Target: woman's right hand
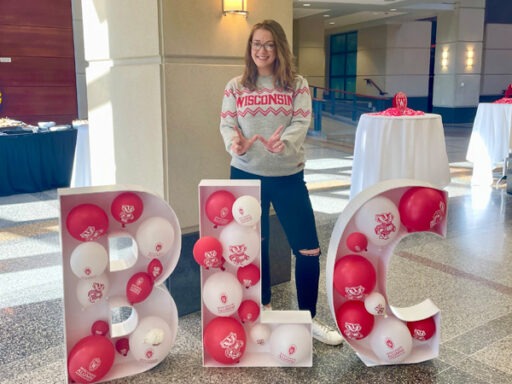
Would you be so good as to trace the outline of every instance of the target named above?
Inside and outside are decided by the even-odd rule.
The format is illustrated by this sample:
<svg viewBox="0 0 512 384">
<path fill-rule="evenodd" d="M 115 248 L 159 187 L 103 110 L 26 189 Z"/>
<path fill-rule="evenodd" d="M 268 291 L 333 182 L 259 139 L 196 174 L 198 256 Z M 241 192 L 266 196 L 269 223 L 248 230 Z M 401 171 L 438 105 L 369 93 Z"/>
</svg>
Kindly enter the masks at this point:
<svg viewBox="0 0 512 384">
<path fill-rule="evenodd" d="M 258 138 L 258 135 L 254 135 L 252 138 L 248 139 L 244 136 L 239 127 L 235 126 L 234 125 L 234 129 L 237 135 L 233 137 L 231 145 L 231 151 L 237 155 L 240 156 L 245 154 Z"/>
</svg>

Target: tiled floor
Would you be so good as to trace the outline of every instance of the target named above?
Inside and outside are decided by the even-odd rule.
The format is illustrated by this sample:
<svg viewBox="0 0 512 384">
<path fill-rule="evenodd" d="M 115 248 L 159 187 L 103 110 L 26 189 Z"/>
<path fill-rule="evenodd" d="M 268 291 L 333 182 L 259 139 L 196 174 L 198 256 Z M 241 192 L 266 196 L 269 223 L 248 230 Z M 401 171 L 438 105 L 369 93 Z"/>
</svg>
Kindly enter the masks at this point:
<svg viewBox="0 0 512 384">
<path fill-rule="evenodd" d="M 447 237 L 443 239 L 427 235 L 413 235 L 403 240 L 395 249 L 387 281 L 388 296 L 394 305 L 401 306 L 414 304 L 428 297 L 441 309 L 441 350 L 438 358 L 419 364 L 367 368 L 348 345 L 333 347 L 314 342 L 313 368 L 202 368 L 200 313 L 180 317 L 176 343 L 168 356 L 160 365 L 145 373 L 114 382 L 119 383 L 412 383 L 512 383 L 512 198 L 503 187 L 471 187 L 469 181 L 471 170 L 464 158 L 471 126 L 445 127 L 447 147 L 452 168 L 452 182 L 447 189 L 450 196 Z M 0 383 L 65 383 L 61 265 L 58 235 L 58 210 L 56 190 L 41 193 L 0 198 Z M 348 202 L 351 167 L 351 156 L 355 127 L 325 120 L 322 137 L 309 139 L 307 146 L 308 158 L 306 174 L 312 195 L 322 247 L 326 254 L 335 221 Z M 283 283 L 274 288 L 273 305 L 275 309 L 296 309 L 293 283 Z M 334 326 L 327 302 L 323 270 L 318 317 Z"/>
</svg>

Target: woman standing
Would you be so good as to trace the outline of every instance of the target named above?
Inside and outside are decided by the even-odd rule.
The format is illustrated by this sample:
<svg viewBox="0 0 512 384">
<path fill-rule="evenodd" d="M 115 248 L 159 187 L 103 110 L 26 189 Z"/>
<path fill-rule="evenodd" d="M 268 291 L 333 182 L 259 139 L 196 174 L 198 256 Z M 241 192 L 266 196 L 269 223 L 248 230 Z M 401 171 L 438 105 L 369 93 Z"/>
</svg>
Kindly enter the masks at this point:
<svg viewBox="0 0 512 384">
<path fill-rule="evenodd" d="M 265 309 L 271 309 L 270 263 L 269 258 L 269 210 L 272 205 L 280 221 L 295 256 L 295 278 L 299 309 L 310 311 L 313 318 L 312 333 L 315 338 L 327 344 L 338 345 L 343 341 L 338 332 L 321 323 L 315 318 L 319 284 L 320 266 L 319 257 L 321 253 L 317 235 L 314 215 L 304 177 L 305 158 L 303 144 L 311 121 L 311 97 L 307 81 L 295 72 L 293 57 L 284 31 L 280 24 L 273 20 L 266 20 L 253 26 L 247 44 L 245 55 L 245 69 L 243 75 L 230 80 L 225 88 L 222 106 L 220 130 L 227 150 L 231 155 L 231 179 L 257 179 L 261 181 L 261 197 L 262 213 L 261 226 L 262 238 L 261 259 L 262 303 Z"/>
</svg>

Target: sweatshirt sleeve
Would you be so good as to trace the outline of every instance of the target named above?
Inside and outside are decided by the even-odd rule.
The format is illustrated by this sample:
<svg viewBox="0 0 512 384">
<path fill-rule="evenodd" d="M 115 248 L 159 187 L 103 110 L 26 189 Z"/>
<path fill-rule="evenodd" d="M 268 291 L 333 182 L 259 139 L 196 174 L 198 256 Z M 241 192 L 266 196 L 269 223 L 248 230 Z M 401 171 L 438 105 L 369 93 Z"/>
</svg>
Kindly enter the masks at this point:
<svg viewBox="0 0 512 384">
<path fill-rule="evenodd" d="M 293 95 L 293 115 L 289 126 L 286 127 L 280 139 L 285 142 L 287 152 L 297 153 L 301 150 L 310 125 L 312 113 L 312 101 L 308 83 L 306 79 L 301 76 L 298 76 Z"/>
<path fill-rule="evenodd" d="M 220 121 L 220 131 L 227 151 L 232 155 L 230 148 L 232 140 L 236 133 L 233 127 L 238 126 L 236 103 L 236 78 L 229 81 L 225 87 L 222 102 Z"/>
</svg>

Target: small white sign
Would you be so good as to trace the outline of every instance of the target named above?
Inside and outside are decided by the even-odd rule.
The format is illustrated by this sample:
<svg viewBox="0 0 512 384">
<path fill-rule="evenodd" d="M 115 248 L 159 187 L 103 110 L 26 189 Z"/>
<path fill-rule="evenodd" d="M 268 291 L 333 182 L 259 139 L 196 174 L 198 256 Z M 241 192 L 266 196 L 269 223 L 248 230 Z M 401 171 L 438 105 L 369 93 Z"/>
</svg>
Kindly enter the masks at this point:
<svg viewBox="0 0 512 384">
<path fill-rule="evenodd" d="M 11 58 L 9 57 L 0 57 L 0 63 L 11 63 Z"/>
</svg>

